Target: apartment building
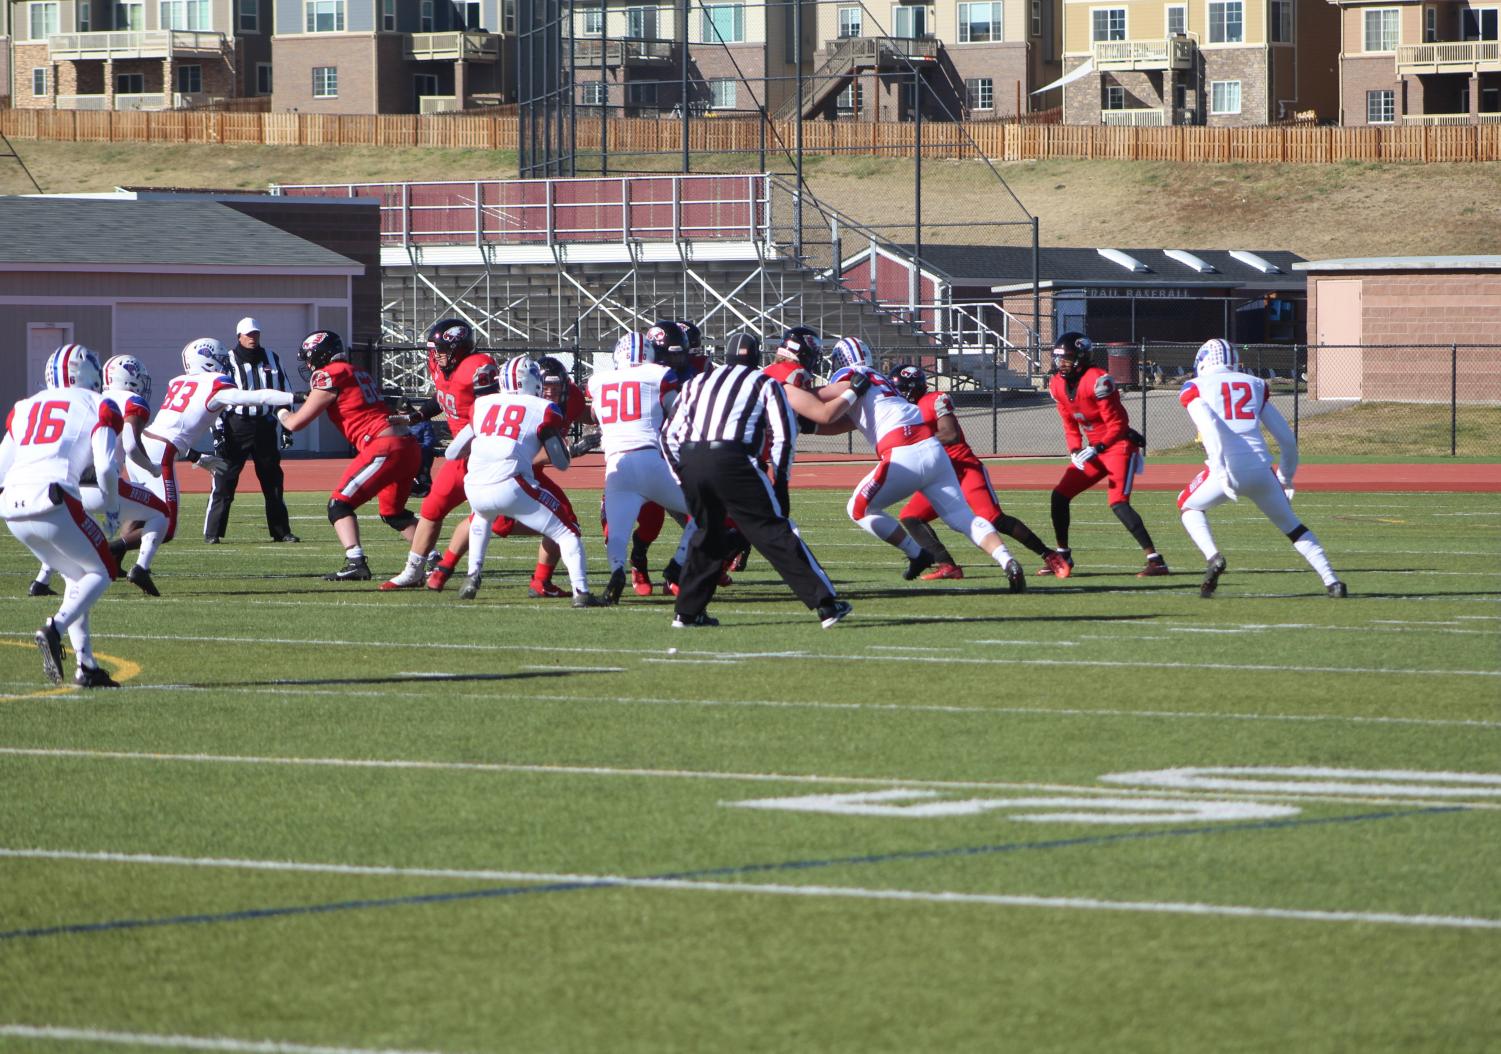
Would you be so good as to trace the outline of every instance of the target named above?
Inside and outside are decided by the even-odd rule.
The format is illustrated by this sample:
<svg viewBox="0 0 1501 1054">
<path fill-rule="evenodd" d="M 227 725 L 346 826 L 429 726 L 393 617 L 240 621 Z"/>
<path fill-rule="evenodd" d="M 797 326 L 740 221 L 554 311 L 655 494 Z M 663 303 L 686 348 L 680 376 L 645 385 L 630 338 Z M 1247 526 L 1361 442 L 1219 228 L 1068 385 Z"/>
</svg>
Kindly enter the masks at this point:
<svg viewBox="0 0 1501 1054">
<path fill-rule="evenodd" d="M 27 0 L 5 3 L 11 19 L 9 90 L 13 106 L 24 108 L 160 110 L 205 105 L 217 100 L 270 94 L 272 0 Z"/>
<path fill-rule="evenodd" d="M 564 63 L 573 65 L 577 105 L 590 109 L 608 106 L 612 112 L 635 116 L 670 115 L 686 102 L 690 112 L 750 115 L 763 108 L 774 112 L 794 89 L 796 77 L 796 5 L 788 0 L 772 0 L 768 3 L 710 3 L 686 5 L 686 27 L 678 3 L 646 4 L 606 0 L 595 4 L 576 3 L 573 9 L 573 39 L 564 41 Z M 805 70 L 811 62 L 817 39 L 813 3 L 803 5 L 803 51 Z"/>
<path fill-rule="evenodd" d="M 1064 122 L 1070 124 L 1255 126 L 1302 117 L 1332 121 L 1338 111 L 1338 12 L 1323 0 L 1063 0 Z"/>
<path fill-rule="evenodd" d="M 1341 19 L 1340 52 L 1340 123 L 1352 126 L 1501 123 L 1501 8 L 1446 0 L 1377 3 L 1329 0 L 1337 5 Z"/>
<path fill-rule="evenodd" d="M 515 0 L 275 0 L 277 30 L 273 39 L 276 71 L 272 110 L 338 114 L 397 114 L 461 110 L 477 101 L 498 102 L 513 99 Z"/>
<path fill-rule="evenodd" d="M 11 3 L 0 2 L 0 98 L 0 105 L 8 105 L 13 94 L 10 72 L 10 63 L 12 47 L 12 41 L 9 29 L 11 14 Z"/>
</svg>

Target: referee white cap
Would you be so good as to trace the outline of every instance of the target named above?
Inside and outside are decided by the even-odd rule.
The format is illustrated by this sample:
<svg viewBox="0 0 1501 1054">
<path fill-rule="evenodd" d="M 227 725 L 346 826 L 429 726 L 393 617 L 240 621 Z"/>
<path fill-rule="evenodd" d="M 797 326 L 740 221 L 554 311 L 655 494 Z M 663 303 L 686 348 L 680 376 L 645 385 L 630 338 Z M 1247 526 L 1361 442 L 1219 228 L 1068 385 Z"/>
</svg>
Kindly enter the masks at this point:
<svg viewBox="0 0 1501 1054">
<path fill-rule="evenodd" d="M 262 328 L 258 320 L 252 317 L 245 317 L 240 320 L 237 325 L 236 332 L 237 336 L 260 332 Z"/>
</svg>

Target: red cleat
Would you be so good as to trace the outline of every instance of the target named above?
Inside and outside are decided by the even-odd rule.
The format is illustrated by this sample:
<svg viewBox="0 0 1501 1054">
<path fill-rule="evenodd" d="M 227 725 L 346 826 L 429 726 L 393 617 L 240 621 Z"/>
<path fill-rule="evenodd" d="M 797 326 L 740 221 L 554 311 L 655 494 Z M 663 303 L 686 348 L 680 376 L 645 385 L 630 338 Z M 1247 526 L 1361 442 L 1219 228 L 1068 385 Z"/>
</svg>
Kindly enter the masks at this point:
<svg viewBox="0 0 1501 1054">
<path fill-rule="evenodd" d="M 1138 578 L 1165 576 L 1171 574 L 1164 558 L 1158 556 L 1149 559 L 1143 569 L 1136 574 Z"/>
<path fill-rule="evenodd" d="M 442 591 L 452 573 L 453 569 L 440 564 L 429 573 L 426 579 L 426 589 L 434 591 Z"/>
<path fill-rule="evenodd" d="M 1043 556 L 1045 566 L 1035 573 L 1040 576 L 1053 575 L 1059 578 L 1067 578 L 1071 575 L 1074 565 L 1071 555 L 1068 551 L 1050 551 Z"/>
<path fill-rule="evenodd" d="M 535 579 L 529 584 L 528 591 L 529 596 L 533 598 L 558 598 L 570 595 L 550 580 L 540 582 Z"/>
<path fill-rule="evenodd" d="M 965 578 L 962 567 L 952 563 L 940 563 L 936 568 L 920 576 L 923 581 L 944 580 L 948 579 L 957 580 Z"/>
<path fill-rule="evenodd" d="M 645 597 L 652 594 L 654 587 L 647 573 L 637 568 L 632 568 L 632 587 L 636 595 Z"/>
</svg>

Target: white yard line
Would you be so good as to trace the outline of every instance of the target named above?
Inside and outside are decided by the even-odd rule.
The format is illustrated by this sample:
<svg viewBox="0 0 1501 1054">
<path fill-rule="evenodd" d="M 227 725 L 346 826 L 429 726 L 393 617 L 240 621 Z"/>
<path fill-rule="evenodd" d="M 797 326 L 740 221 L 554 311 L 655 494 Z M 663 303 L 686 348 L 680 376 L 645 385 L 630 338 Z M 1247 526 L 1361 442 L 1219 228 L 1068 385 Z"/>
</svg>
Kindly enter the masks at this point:
<svg viewBox="0 0 1501 1054">
<path fill-rule="evenodd" d="M 298 1044 L 289 1042 L 245 1040 L 226 1037 L 200 1037 L 14 1024 L 0 1026 L 0 1036 L 24 1039 L 155 1047 L 161 1048 L 232 1052 L 236 1054 L 433 1054 L 425 1051 L 340 1047 Z"/>
<path fill-rule="evenodd" d="M 1501 920 L 1483 917 L 1296 909 L 1165 901 L 1121 901 L 1092 898 L 906 890 L 816 885 L 795 885 L 532 872 L 384 867 L 279 861 L 202 858 L 112 853 L 76 853 L 60 851 L 0 849 L 0 856 L 113 863 L 370 876 L 413 877 L 550 884 L 563 883 L 612 887 L 804 897 L 823 897 L 946 904 L 1205 916 L 1491 930 L 1501 931 Z M 247 1047 L 236 1050 L 276 1049 Z"/>
</svg>

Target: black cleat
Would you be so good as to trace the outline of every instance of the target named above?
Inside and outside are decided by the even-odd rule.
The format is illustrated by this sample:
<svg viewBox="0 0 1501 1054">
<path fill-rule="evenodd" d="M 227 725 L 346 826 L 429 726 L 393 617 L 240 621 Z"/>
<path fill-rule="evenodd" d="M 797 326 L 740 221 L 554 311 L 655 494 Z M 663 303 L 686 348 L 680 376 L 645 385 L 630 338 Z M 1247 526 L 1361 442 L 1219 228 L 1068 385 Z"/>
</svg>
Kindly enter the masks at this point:
<svg viewBox="0 0 1501 1054">
<path fill-rule="evenodd" d="M 1004 565 L 1004 569 L 1007 579 L 1009 593 L 1019 593 L 1024 591 L 1026 587 L 1026 575 L 1019 562 L 1013 558 Z"/>
<path fill-rule="evenodd" d="M 60 635 L 52 618 L 48 618 L 34 636 L 35 641 L 41 654 L 44 672 L 53 685 L 61 684 L 63 677 L 62 661 L 63 651 Z"/>
<path fill-rule="evenodd" d="M 691 616 L 686 616 L 682 614 L 675 614 L 671 627 L 675 629 L 692 628 L 710 628 L 719 626 L 719 621 L 704 612 Z"/>
<path fill-rule="evenodd" d="M 614 569 L 607 584 L 604 595 L 604 604 L 611 606 L 618 604 L 626 583 L 626 571 L 622 567 Z"/>
<path fill-rule="evenodd" d="M 300 543 L 302 539 L 291 532 L 272 539 L 277 543 Z"/>
<path fill-rule="evenodd" d="M 102 667 L 94 666 L 80 666 L 75 673 L 74 683 L 77 687 L 86 689 L 97 688 L 117 688 L 121 686 Z"/>
<path fill-rule="evenodd" d="M 108 542 L 108 548 L 117 566 L 123 558 L 127 550 L 126 542 L 117 538 Z"/>
<path fill-rule="evenodd" d="M 222 538 L 218 536 L 206 536 L 204 540 L 205 544 L 215 545 L 221 543 Z"/>
<path fill-rule="evenodd" d="M 902 574 L 903 579 L 909 581 L 916 579 L 921 573 L 934 565 L 936 561 L 935 556 L 924 549 L 917 557 L 911 557 L 907 567 Z"/>
<path fill-rule="evenodd" d="M 478 571 L 466 577 L 458 595 L 460 600 L 471 600 L 476 598 L 482 582 L 482 572 Z"/>
<path fill-rule="evenodd" d="M 161 595 L 148 569 L 137 564 L 131 568 L 126 577 L 129 582 L 139 588 L 149 596 L 157 597 Z"/>
<path fill-rule="evenodd" d="M 571 604 L 572 608 L 590 608 L 607 606 L 606 601 L 590 592 L 582 591 L 573 593 Z"/>
<path fill-rule="evenodd" d="M 835 599 L 818 607 L 817 612 L 822 628 L 826 629 L 831 628 L 852 612 L 852 606 L 849 602 Z"/>
<path fill-rule="evenodd" d="M 1205 574 L 1200 587 L 1200 597 L 1206 599 L 1213 598 L 1220 575 L 1226 570 L 1227 562 L 1221 554 L 1217 553 L 1207 561 Z"/>
<path fill-rule="evenodd" d="M 363 581 L 372 579 L 372 575 L 365 558 L 361 557 L 356 559 L 347 559 L 343 567 L 336 571 L 324 575 L 324 581 Z"/>
<path fill-rule="evenodd" d="M 57 595 L 47 582 L 36 580 L 29 585 L 27 595 L 30 597 L 38 597 L 53 596 Z"/>
<path fill-rule="evenodd" d="M 1326 595 L 1331 598 L 1347 598 L 1347 586 L 1341 581 L 1337 580 L 1326 587 Z"/>
</svg>

